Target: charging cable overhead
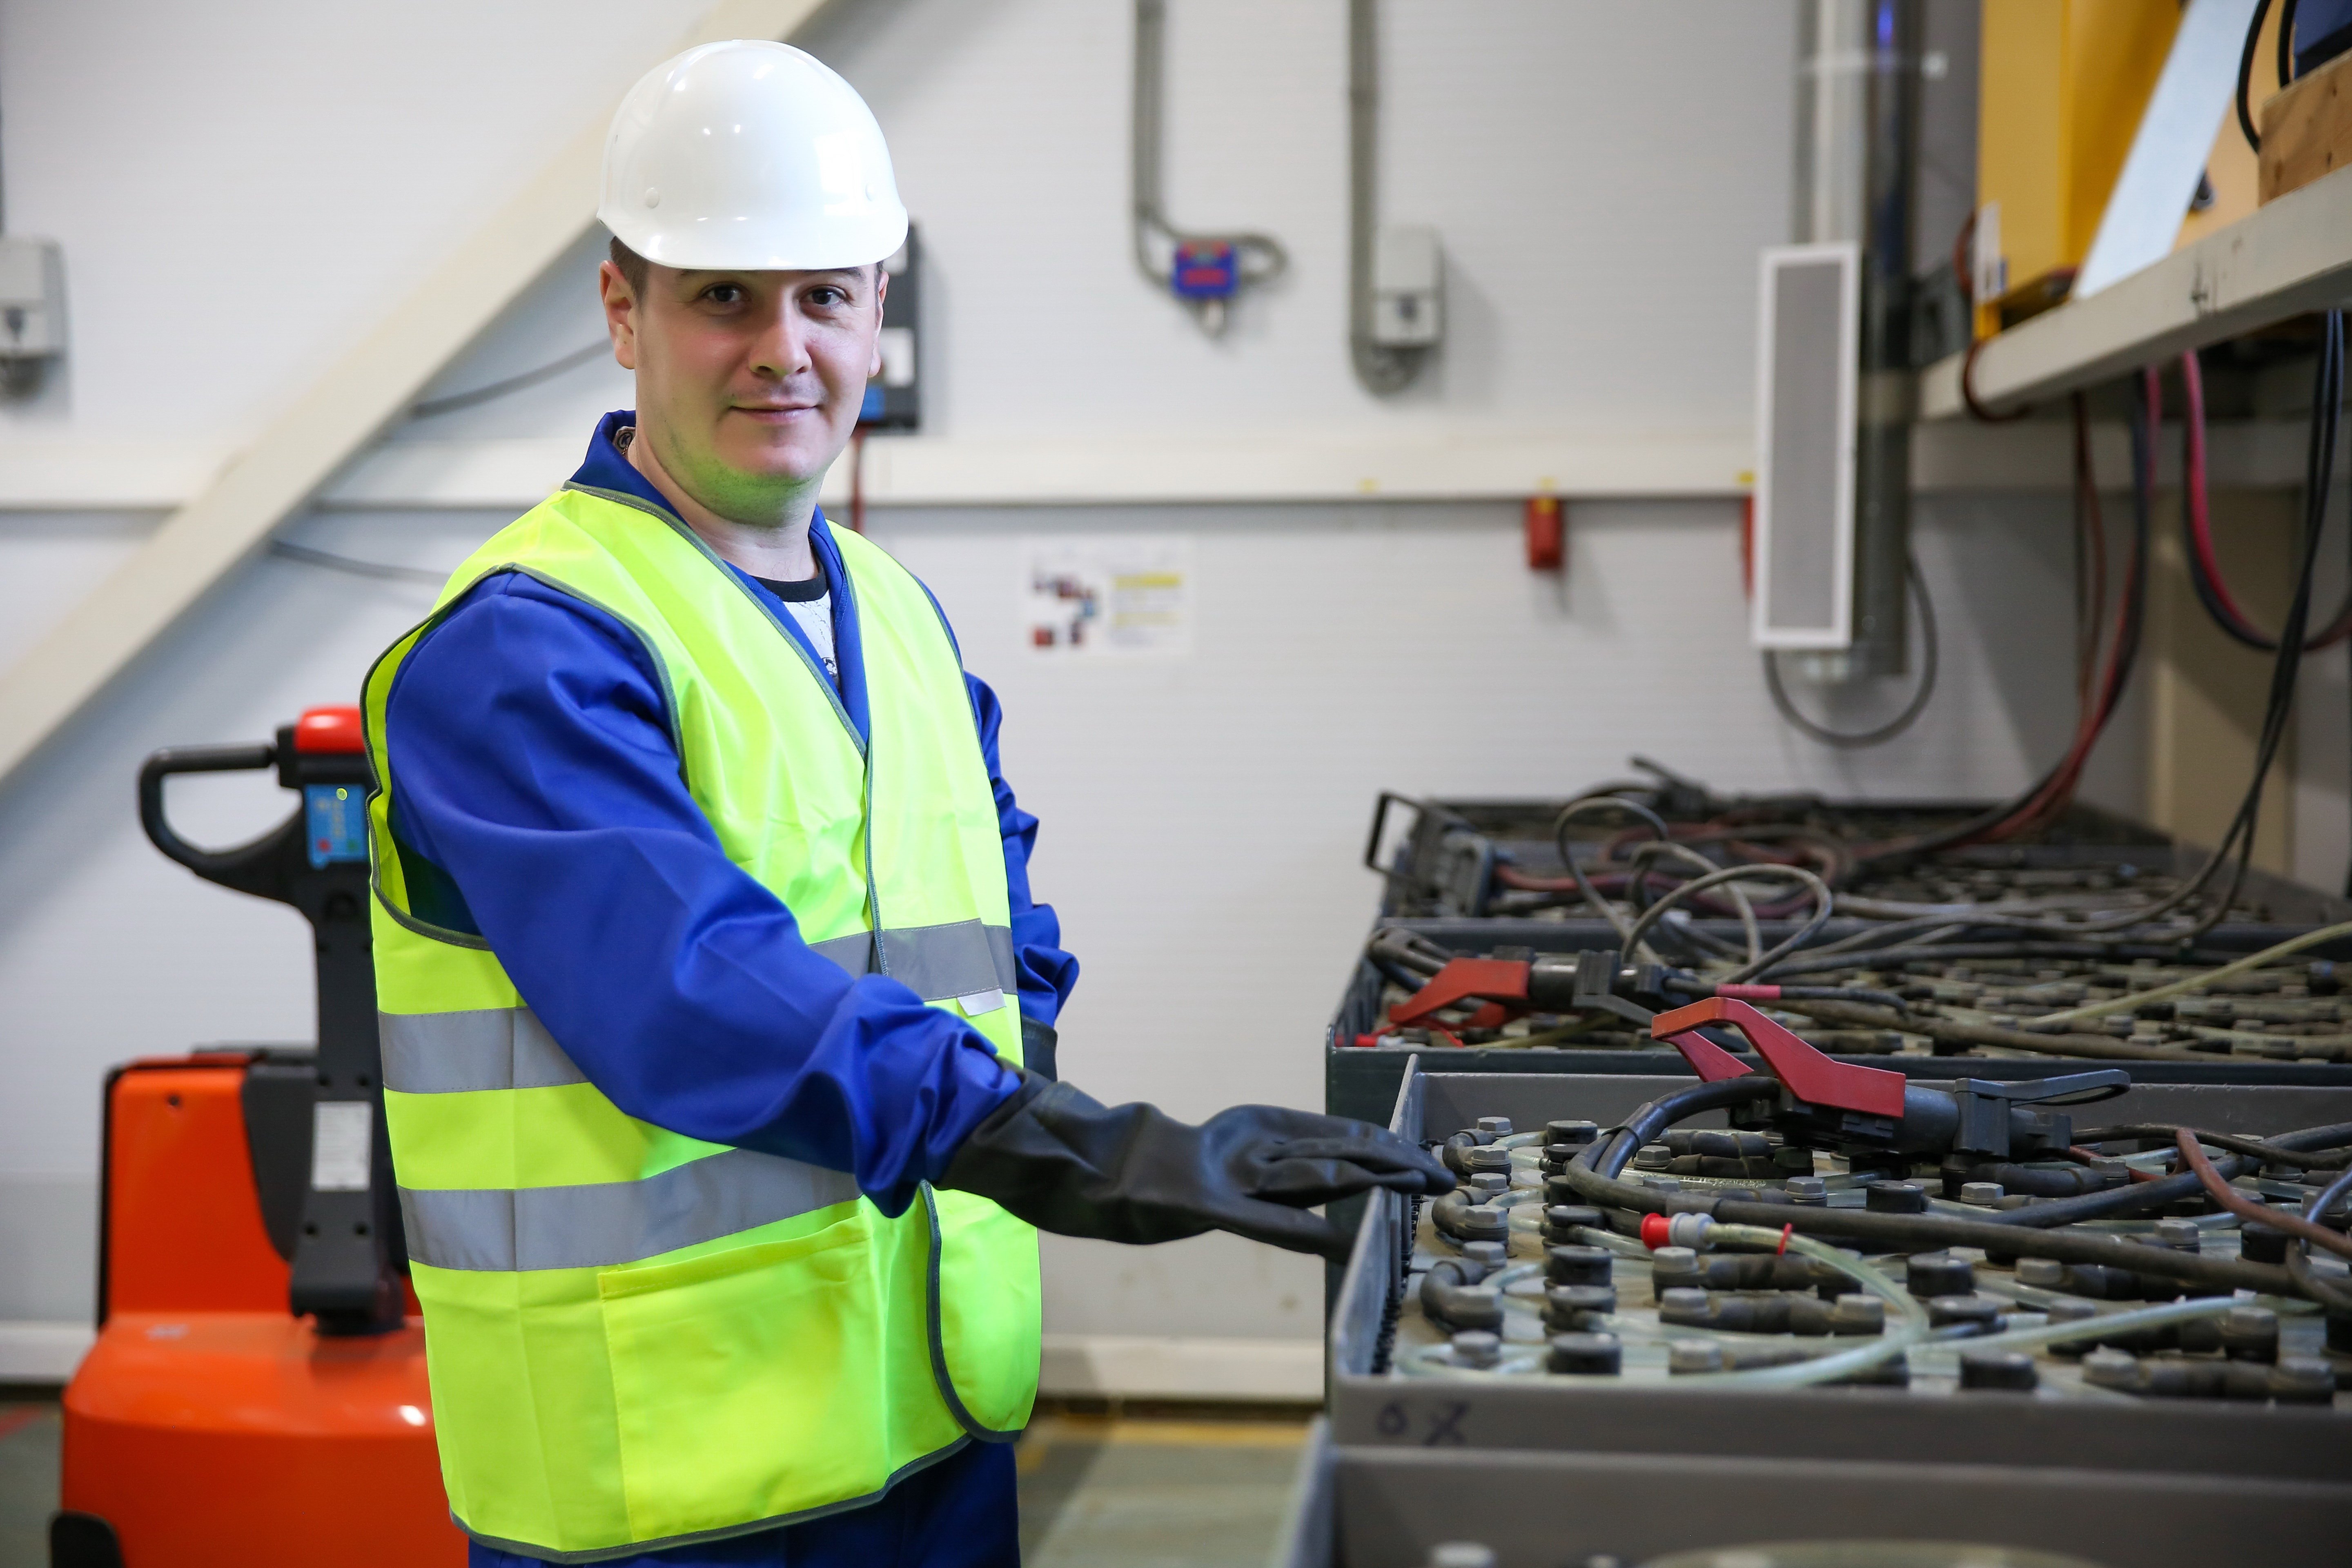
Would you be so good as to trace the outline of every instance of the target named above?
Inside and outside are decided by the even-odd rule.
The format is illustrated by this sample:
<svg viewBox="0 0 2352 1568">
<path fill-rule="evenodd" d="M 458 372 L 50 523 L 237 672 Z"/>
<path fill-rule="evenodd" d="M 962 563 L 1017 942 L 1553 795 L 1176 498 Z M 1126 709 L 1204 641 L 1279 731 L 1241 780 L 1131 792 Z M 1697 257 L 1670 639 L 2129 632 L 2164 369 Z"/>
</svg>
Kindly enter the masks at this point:
<svg viewBox="0 0 2352 1568">
<path fill-rule="evenodd" d="M 274 539 L 266 547 L 270 555 L 315 567 L 375 580 L 404 582 L 437 587 L 446 583 L 452 573 L 354 558 Z"/>
<path fill-rule="evenodd" d="M 2305 646 L 2319 542 L 2327 509 L 2344 399 L 2345 318 L 2333 310 L 2320 316 L 2321 336 L 2315 371 L 2301 534 L 2293 595 L 2277 637 L 2270 686 L 2247 788 L 2219 845 L 2196 875 L 2155 905 L 2112 919 L 2070 925 L 1982 913 L 1963 924 L 2035 931 L 2073 940 L 2095 939 L 2137 927 L 2201 897 L 2205 910 L 2183 940 L 2193 941 L 2220 922 L 2233 905 L 2252 858 L 2265 782 L 2293 721 L 2297 677 Z M 1874 856 L 1914 855 L 1965 844 L 2000 841 L 2053 820 L 2070 799 L 2091 745 L 2114 712 L 2137 651 L 2144 614 L 2156 436 L 2161 413 L 2160 387 L 2153 369 L 2141 373 L 2141 395 L 2132 421 L 2134 465 L 2134 552 L 2098 704 L 2085 710 L 2075 743 L 2064 759 L 2021 800 L 1955 828 L 1885 846 Z M 1940 923 L 1928 919 L 1880 927 L 1866 934 L 1874 943 Z"/>
<path fill-rule="evenodd" d="M 540 366 L 467 391 L 415 403 L 408 411 L 411 418 L 421 419 L 483 405 L 541 384 L 577 367 L 609 355 L 613 351 L 609 339 L 601 339 Z"/>
<path fill-rule="evenodd" d="M 2218 626 L 2235 641 L 2259 651 L 2276 652 L 2280 639 L 2258 627 L 2242 607 L 2221 571 L 2210 524 L 2206 437 L 2206 413 L 2200 368 L 2196 353 L 2183 354 L 2180 363 L 2184 394 L 2183 521 L 2189 576 L 2200 603 Z M 2352 636 L 2352 587 L 2347 587 L 2346 598 L 2323 629 L 2314 632 L 2304 647 L 2305 654 L 2334 646 Z"/>
</svg>

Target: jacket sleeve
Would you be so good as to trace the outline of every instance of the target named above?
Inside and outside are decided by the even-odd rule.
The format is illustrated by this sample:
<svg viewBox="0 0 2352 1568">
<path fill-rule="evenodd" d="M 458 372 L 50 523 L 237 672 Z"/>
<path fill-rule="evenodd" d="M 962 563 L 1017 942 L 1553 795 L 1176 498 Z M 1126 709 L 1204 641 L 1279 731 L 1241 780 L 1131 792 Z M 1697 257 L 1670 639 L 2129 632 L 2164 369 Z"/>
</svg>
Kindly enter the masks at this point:
<svg viewBox="0 0 2352 1568">
<path fill-rule="evenodd" d="M 1034 902 L 1028 877 L 1028 860 L 1034 847 L 1039 819 L 1022 809 L 1003 773 L 1000 758 L 1001 704 L 991 688 L 968 672 L 966 678 L 994 796 L 1003 846 L 1010 902 L 1012 937 L 1019 979 L 1019 1005 L 1025 1017 L 1052 1026 L 1074 987 L 1079 973 L 1078 961 L 1061 948 L 1057 914 L 1050 905 Z"/>
<path fill-rule="evenodd" d="M 885 975 L 854 977 L 805 945 L 790 909 L 727 858 L 685 786 L 650 655 L 619 621 L 527 577 L 509 574 L 483 583 L 408 656 L 389 695 L 385 739 L 395 788 L 393 831 L 422 917 L 484 937 L 523 996 L 590 1081 L 629 1115 L 695 1138 L 774 1153 L 850 1173 L 885 1212 L 898 1214 L 1020 1080 L 977 1030 Z"/>
</svg>

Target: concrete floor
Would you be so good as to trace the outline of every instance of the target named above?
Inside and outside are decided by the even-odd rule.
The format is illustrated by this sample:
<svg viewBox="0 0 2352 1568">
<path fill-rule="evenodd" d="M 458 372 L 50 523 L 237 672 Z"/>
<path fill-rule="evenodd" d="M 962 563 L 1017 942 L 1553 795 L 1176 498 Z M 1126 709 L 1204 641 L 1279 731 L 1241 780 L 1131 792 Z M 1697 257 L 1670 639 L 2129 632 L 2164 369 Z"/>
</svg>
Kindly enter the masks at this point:
<svg viewBox="0 0 2352 1568">
<path fill-rule="evenodd" d="M 1180 1419 L 1042 1414 L 1018 1449 L 1024 1557 L 1030 1568 L 1260 1568 L 1277 1533 L 1305 1429 L 1303 1419 Z M 46 1523 L 57 1502 L 59 1426 L 54 1402 L 0 1396 L 0 1568 L 47 1568 Z"/>
<path fill-rule="evenodd" d="M 0 1568 L 47 1568 L 47 1521 L 58 1503 L 59 1429 L 57 1406 L 52 1400 L 0 1397 Z"/>
<path fill-rule="evenodd" d="M 1030 1568 L 1256 1568 L 1266 1562 L 1281 1521 L 1306 1427 L 1301 1422 L 1198 1420 L 1045 1415 L 1033 1424 L 1019 1450 L 1024 1559 Z"/>
</svg>

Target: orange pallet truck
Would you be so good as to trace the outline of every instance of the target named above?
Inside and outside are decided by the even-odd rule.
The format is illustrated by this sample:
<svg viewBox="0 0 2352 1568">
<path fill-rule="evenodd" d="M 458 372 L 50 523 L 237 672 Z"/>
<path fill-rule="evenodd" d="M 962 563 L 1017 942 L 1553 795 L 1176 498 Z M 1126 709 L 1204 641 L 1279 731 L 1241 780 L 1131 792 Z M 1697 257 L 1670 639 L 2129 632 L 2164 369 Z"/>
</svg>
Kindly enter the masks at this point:
<svg viewBox="0 0 2352 1568">
<path fill-rule="evenodd" d="M 104 1086 L 98 1338 L 64 1394 L 62 1510 L 51 1521 L 51 1568 L 453 1568 L 465 1561 L 466 1541 L 450 1519 L 436 1456 L 422 1330 L 414 1325 L 398 1208 L 383 1129 L 363 801 L 370 775 L 355 708 L 317 708 L 266 744 L 165 749 L 146 760 L 138 780 L 142 826 L 163 854 L 215 884 L 292 905 L 311 922 L 317 955 L 318 1049 L 214 1047 L 126 1064 Z M 278 828 L 243 847 L 215 852 L 189 846 L 166 821 L 163 783 L 173 774 L 271 770 L 301 803 Z"/>
</svg>

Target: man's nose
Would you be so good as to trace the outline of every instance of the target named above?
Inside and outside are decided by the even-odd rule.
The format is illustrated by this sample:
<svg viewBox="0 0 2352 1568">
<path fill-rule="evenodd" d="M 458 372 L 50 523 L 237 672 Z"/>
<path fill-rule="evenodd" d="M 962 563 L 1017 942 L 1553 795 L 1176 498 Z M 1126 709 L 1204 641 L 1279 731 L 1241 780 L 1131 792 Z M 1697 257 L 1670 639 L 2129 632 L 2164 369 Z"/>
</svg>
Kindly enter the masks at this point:
<svg viewBox="0 0 2352 1568">
<path fill-rule="evenodd" d="M 789 301 L 781 302 L 764 316 L 751 347 L 751 359 L 754 374 L 783 380 L 812 368 L 805 325 Z"/>
</svg>

